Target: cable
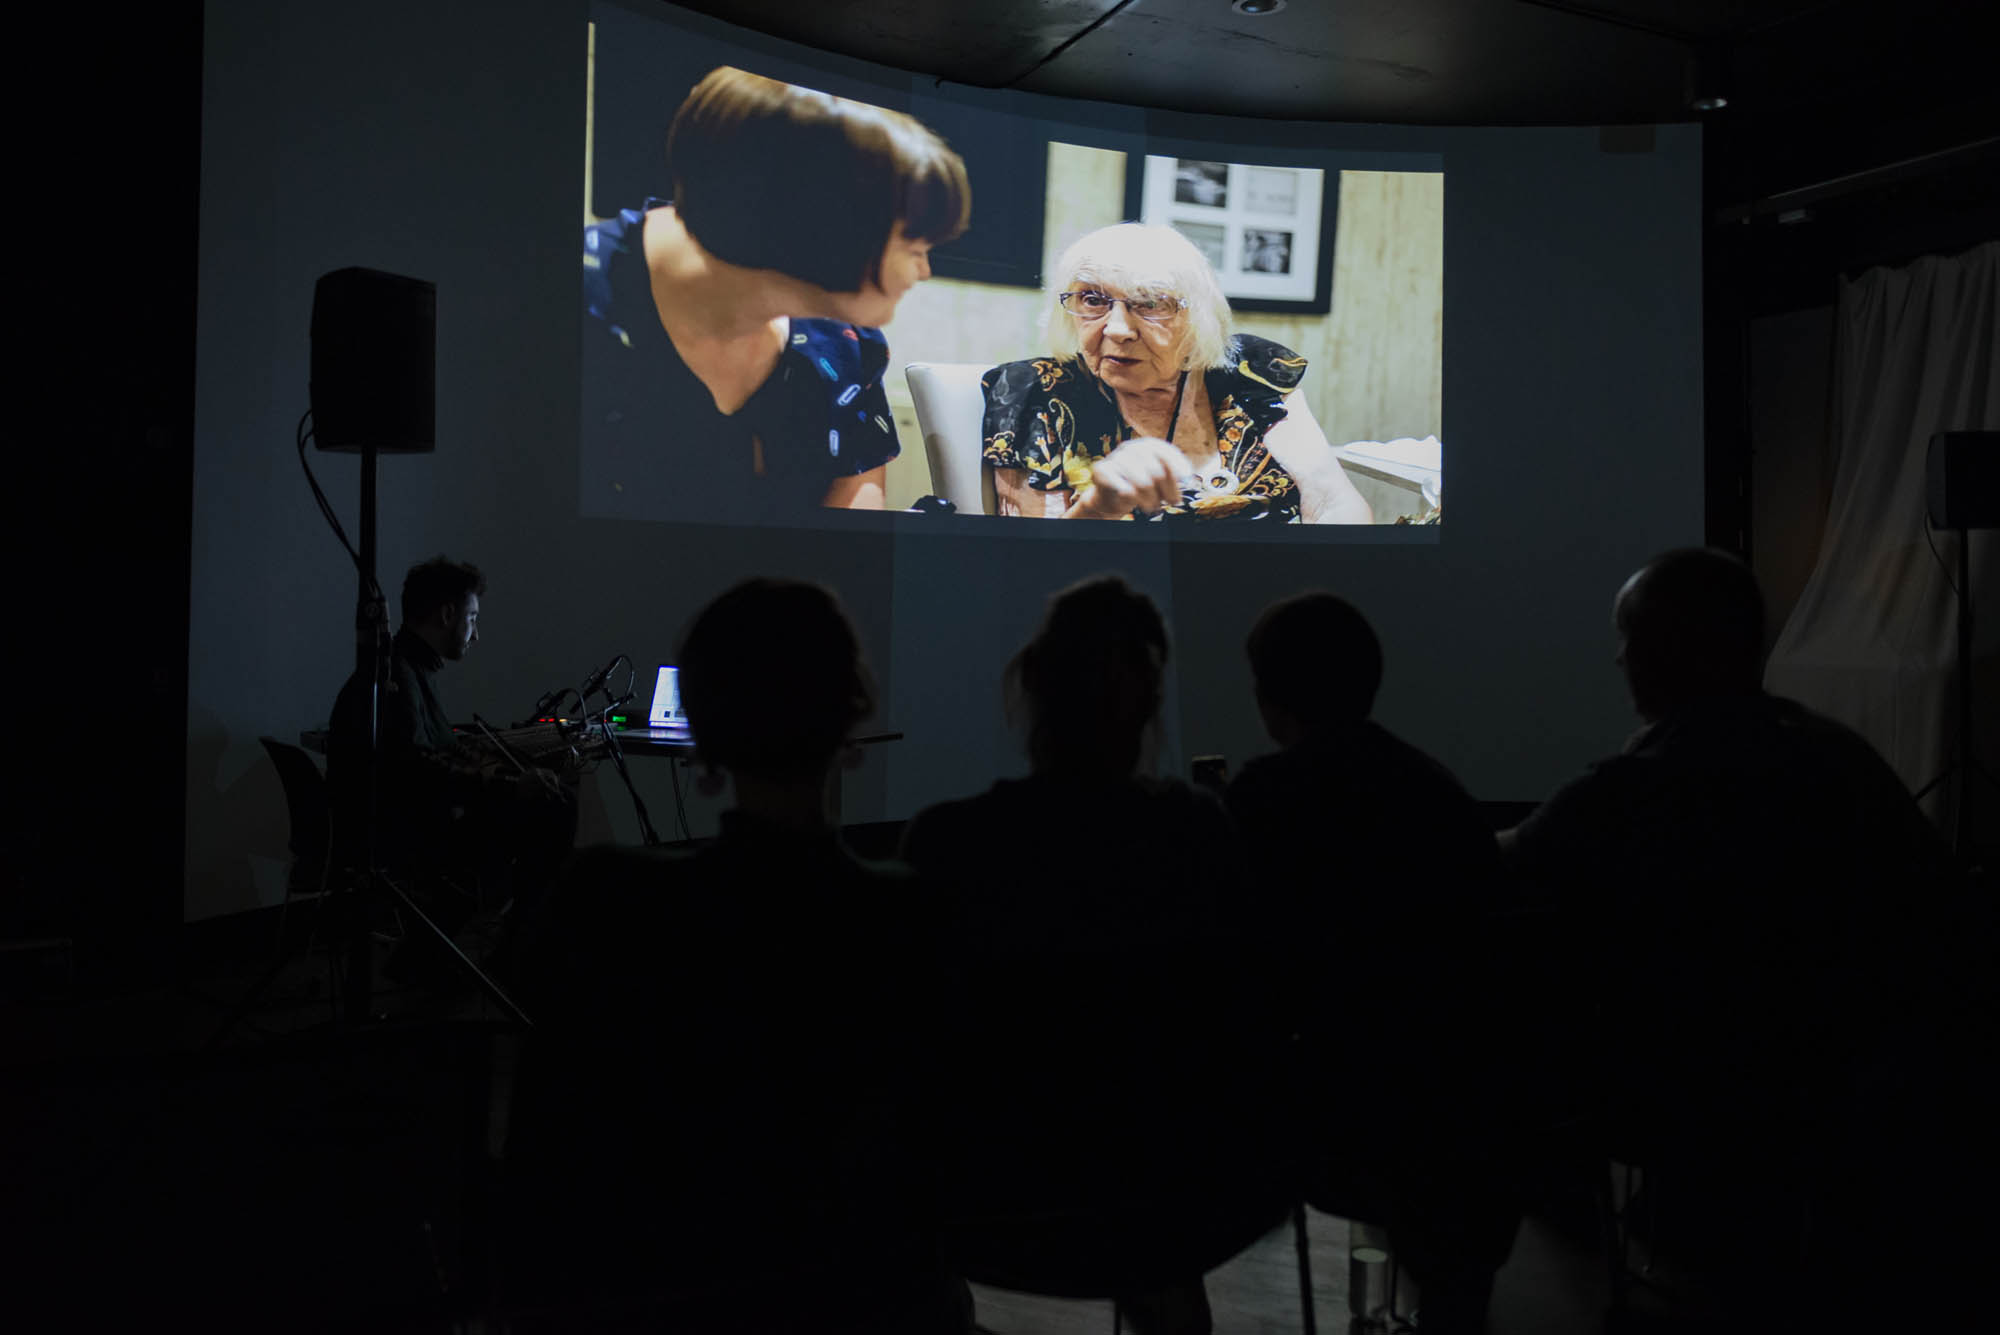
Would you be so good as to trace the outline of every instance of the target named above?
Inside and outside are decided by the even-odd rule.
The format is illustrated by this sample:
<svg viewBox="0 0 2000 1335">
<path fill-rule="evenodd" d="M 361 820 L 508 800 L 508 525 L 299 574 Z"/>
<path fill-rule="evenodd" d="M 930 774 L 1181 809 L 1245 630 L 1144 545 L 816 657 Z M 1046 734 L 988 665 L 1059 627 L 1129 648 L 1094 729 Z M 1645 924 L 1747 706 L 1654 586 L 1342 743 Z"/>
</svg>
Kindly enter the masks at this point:
<svg viewBox="0 0 2000 1335">
<path fill-rule="evenodd" d="M 310 466 L 306 446 L 314 432 L 306 425 L 313 415 L 310 407 L 300 418 L 295 431 L 295 441 L 301 465 L 319 510 L 349 556 L 358 573 L 369 578 L 371 595 L 378 603 L 386 603 L 386 599 L 377 581 L 365 571 L 360 555 L 348 537 L 331 503 L 320 486 Z"/>
<path fill-rule="evenodd" d="M 691 831 L 684 803 L 682 790 L 679 780 L 681 757 L 669 755 L 669 771 L 672 781 L 677 817 L 683 842 L 691 840 Z"/>
<path fill-rule="evenodd" d="M 662 842 L 652 824 L 645 804 L 630 776 L 630 772 L 613 730 L 607 708 L 596 720 L 608 752 L 634 804 L 644 844 L 649 847 L 659 847 Z"/>
<path fill-rule="evenodd" d="M 1928 512 L 1922 517 L 1927 545 L 1936 561 L 1955 600 L 1962 600 L 1962 595 L 1951 573 L 1949 566 L 1935 545 L 1933 534 L 1933 528 Z M 1965 535 L 1961 532 L 1960 541 L 1967 540 Z"/>
</svg>

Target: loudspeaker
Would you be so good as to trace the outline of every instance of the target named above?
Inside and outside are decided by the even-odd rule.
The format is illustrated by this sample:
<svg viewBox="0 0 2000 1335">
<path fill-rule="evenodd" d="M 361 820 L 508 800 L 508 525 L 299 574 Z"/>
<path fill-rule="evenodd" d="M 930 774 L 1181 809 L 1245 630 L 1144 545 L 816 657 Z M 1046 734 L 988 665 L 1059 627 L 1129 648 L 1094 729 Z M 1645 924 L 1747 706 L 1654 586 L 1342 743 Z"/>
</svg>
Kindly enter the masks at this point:
<svg viewBox="0 0 2000 1335">
<path fill-rule="evenodd" d="M 311 320 L 310 396 L 314 439 L 322 451 L 357 452 L 369 444 L 386 453 L 431 452 L 435 447 L 435 285 L 430 282 L 357 267 L 326 273 L 316 283 Z"/>
<path fill-rule="evenodd" d="M 1927 504 L 1931 524 L 1936 528 L 1979 529 L 2000 527 L 2000 431 L 1937 432 L 1931 439 L 1927 457 Z"/>
</svg>

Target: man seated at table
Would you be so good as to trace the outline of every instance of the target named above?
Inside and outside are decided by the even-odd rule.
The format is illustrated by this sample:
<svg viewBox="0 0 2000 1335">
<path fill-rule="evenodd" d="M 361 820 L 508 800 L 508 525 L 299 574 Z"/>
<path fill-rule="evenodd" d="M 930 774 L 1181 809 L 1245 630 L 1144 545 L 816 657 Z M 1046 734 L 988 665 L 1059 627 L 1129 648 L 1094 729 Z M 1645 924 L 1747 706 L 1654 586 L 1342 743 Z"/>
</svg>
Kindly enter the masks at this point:
<svg viewBox="0 0 2000 1335">
<path fill-rule="evenodd" d="M 426 904 L 444 915 L 442 925 L 453 929 L 482 899 L 498 902 L 551 875 L 575 839 L 575 805 L 566 787 L 549 771 L 532 768 L 523 775 L 492 751 L 469 746 L 454 732 L 437 683 L 445 664 L 460 661 L 479 636 L 480 605 L 487 583 L 478 567 L 439 556 L 409 569 L 401 593 L 402 624 L 394 636 L 389 672 L 377 705 L 377 753 L 374 858 L 378 868 L 436 874 L 458 885 L 466 898 L 434 897 Z M 355 863 L 365 859 L 366 814 L 361 795 L 367 761 L 369 675 L 358 671 L 344 684 L 334 707 L 328 742 L 328 781 L 335 818 L 336 848 Z"/>
</svg>

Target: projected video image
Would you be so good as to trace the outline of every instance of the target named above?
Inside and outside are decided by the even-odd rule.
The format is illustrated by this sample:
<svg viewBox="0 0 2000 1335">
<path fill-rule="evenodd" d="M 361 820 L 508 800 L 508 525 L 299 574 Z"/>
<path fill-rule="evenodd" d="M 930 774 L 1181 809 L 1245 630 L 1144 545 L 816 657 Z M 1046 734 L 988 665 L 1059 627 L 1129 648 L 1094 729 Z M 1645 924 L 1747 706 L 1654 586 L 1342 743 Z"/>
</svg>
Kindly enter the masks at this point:
<svg viewBox="0 0 2000 1335">
<path fill-rule="evenodd" d="M 843 511 L 907 512 L 910 524 L 953 513 L 991 519 L 995 533 L 1030 520 L 1253 526 L 1439 524 L 1442 519 L 1442 172 L 1312 167 L 1233 145 L 1228 158 L 1129 152 L 1060 138 L 1003 112 L 892 106 L 776 77 L 751 54 L 619 9 L 592 12 L 583 235 L 581 510 L 591 516 L 724 524 L 824 524 Z"/>
</svg>

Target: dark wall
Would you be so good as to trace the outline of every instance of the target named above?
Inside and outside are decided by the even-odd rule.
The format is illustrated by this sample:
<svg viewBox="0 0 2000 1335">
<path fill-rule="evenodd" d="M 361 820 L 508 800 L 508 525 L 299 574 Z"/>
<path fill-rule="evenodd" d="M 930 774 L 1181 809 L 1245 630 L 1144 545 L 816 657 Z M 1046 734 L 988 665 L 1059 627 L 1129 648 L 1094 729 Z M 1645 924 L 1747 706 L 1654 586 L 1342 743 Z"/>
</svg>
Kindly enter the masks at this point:
<svg viewBox="0 0 2000 1335">
<path fill-rule="evenodd" d="M 1796 17 L 1742 36 L 1731 53 L 1730 105 L 1705 119 L 1706 500 L 1709 541 L 1753 553 L 1777 614 L 1790 606 L 1818 540 L 1818 520 L 1794 490 L 1819 474 L 1825 449 L 1823 403 L 1830 333 L 1808 313 L 1832 307 L 1843 275 L 1966 250 L 2000 233 L 2000 120 L 1992 99 L 1992 52 L 1985 8 L 1914 1 L 1891 10 L 1844 1 L 1803 8 Z"/>
<path fill-rule="evenodd" d="M 1829 430 L 1834 342 L 1834 309 L 1825 305 L 1755 318 L 1748 327 L 1747 383 L 1750 401 L 1750 513 L 1755 542 L 1751 556 L 1767 605 L 1766 649 L 1776 639 L 1813 570 L 1825 526 L 1833 476 L 1834 452 Z"/>
</svg>

